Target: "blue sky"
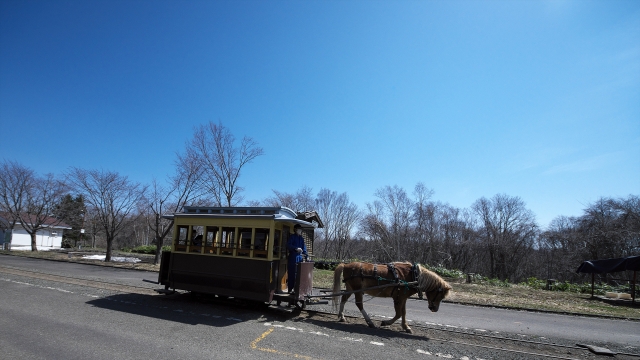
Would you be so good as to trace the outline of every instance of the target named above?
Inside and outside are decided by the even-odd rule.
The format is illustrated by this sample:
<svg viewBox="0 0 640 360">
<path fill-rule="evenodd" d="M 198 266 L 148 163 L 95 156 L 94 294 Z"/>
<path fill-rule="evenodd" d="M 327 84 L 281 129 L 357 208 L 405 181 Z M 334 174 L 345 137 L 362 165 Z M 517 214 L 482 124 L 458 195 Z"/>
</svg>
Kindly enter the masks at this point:
<svg viewBox="0 0 640 360">
<path fill-rule="evenodd" d="M 237 136 L 252 136 L 266 152 L 247 167 L 240 181 L 246 200 L 260 200 L 272 195 L 271 189 L 293 193 L 303 186 L 347 193 L 362 209 L 380 187 L 398 185 L 410 193 L 419 181 L 435 191 L 433 199 L 464 208 L 481 198 L 501 193 L 522 198 L 543 227 L 558 215 L 579 216 L 586 205 L 602 196 L 621 197 L 640 193 L 640 1 L 64 1 L 0 1 L 0 158 L 20 162 L 40 173 L 62 173 L 70 167 L 113 170 L 143 184 L 171 173 L 175 156 L 192 136 L 194 127 L 211 121 L 221 122 Z"/>
</svg>

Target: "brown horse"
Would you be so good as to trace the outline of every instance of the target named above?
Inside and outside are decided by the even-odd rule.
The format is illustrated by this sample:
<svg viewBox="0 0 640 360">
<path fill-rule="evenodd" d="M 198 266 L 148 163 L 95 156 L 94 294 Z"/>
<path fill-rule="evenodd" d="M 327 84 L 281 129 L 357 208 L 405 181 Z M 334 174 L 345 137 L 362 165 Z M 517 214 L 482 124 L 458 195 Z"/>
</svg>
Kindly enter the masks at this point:
<svg viewBox="0 0 640 360">
<path fill-rule="evenodd" d="M 333 294 L 341 293 L 341 281 L 345 283 L 347 294 L 342 295 L 338 315 L 339 321 L 344 322 L 344 306 L 351 294 L 355 293 L 355 302 L 370 327 L 376 327 L 363 308 L 363 293 L 376 297 L 392 297 L 394 301 L 395 315 L 391 320 L 382 321 L 381 326 L 387 326 L 393 324 L 401 315 L 402 319 L 402 328 L 407 332 L 412 332 L 406 321 L 406 300 L 411 296 L 417 293 L 425 293 L 428 301 L 428 307 L 433 312 L 437 312 L 441 301 L 446 297 L 451 289 L 450 285 L 439 276 L 419 264 L 413 265 L 407 262 L 396 262 L 383 265 L 355 262 L 336 266 L 334 273 L 334 281 Z M 339 296 L 334 296 L 333 305 L 337 311 Z"/>
</svg>

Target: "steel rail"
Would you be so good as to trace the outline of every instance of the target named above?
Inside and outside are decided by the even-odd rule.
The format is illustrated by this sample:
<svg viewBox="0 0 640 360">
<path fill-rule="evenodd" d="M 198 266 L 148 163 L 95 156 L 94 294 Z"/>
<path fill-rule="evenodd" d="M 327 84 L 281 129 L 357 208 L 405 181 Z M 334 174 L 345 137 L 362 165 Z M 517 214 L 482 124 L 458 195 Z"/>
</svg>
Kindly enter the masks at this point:
<svg viewBox="0 0 640 360">
<path fill-rule="evenodd" d="M 128 292 L 146 295 L 151 294 L 155 294 L 155 290 L 145 287 L 115 283 L 100 280 L 83 278 L 35 271 L 31 270 L 27 270 L 4 266 L 0 266 L 0 273 L 7 273 L 20 276 L 24 276 L 57 282 L 109 290 L 125 293 Z"/>
<path fill-rule="evenodd" d="M 38 278 L 45 280 L 111 290 L 121 292 L 130 292 L 140 294 L 145 294 L 155 293 L 154 289 L 132 285 L 128 285 L 98 280 L 27 270 L 4 266 L 0 266 L 0 272 L 23 276 Z M 552 348 L 566 348 L 575 350 L 590 351 L 583 347 L 520 339 L 512 338 L 501 336 L 473 333 L 449 329 L 445 329 L 418 324 L 412 324 L 412 327 L 416 327 L 424 330 L 430 330 L 453 333 L 478 338 L 488 338 L 516 343 L 524 343 L 536 345 L 545 346 Z M 548 354 L 501 348 L 487 345 L 476 344 L 453 340 L 434 338 L 430 338 L 434 340 L 474 347 L 489 349 L 498 351 L 557 359 L 570 360 L 579 360 L 574 358 Z M 332 297 L 366 291 L 372 289 L 382 288 L 392 286 L 406 286 L 403 284 L 386 284 L 355 291 L 346 291 L 334 294 L 324 295 L 313 295 L 308 297 Z M 317 313 L 329 316 L 335 316 L 335 313 L 330 312 L 306 309 L 301 311 Z M 640 358 L 640 354 L 617 352 L 615 353 L 618 355 Z M 347 317 L 361 319 L 361 317 L 350 315 L 346 315 Z M 228 301 L 219 303 L 230 304 Z M 406 284 L 409 285 L 415 284 L 415 282 Z"/>
<path fill-rule="evenodd" d="M 472 337 L 483 338 L 488 338 L 516 343 L 526 343 L 534 345 L 546 346 L 552 348 L 568 348 L 568 349 L 585 351 L 589 352 L 589 349 L 583 347 L 577 346 L 559 344 L 529 340 L 512 338 L 500 336 L 483 334 L 479 334 L 433 327 L 414 323 L 410 326 L 426 330 L 430 330 L 453 333 L 461 335 L 466 335 Z M 557 359 L 572 360 L 579 360 L 574 358 L 548 354 L 528 352 L 517 350 L 507 349 L 485 345 L 475 344 L 437 338 L 431 338 L 429 339 L 440 341 L 475 347 L 484 348 L 509 352 L 519 353 Z M 331 312 L 312 310 L 304 310 L 304 311 L 318 313 L 329 316 L 336 316 L 336 314 Z M 634 357 L 640 357 L 640 354 L 617 352 L 615 354 L 620 355 Z M 362 319 L 362 317 L 344 314 L 347 317 L 357 319 Z"/>
</svg>

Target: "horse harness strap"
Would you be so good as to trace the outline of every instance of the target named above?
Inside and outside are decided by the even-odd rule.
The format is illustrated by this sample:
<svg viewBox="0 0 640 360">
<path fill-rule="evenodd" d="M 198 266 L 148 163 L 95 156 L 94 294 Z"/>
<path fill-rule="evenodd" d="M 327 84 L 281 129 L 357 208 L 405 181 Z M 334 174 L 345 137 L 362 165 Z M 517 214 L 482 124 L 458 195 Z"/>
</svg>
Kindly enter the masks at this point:
<svg viewBox="0 0 640 360">
<path fill-rule="evenodd" d="M 386 264 L 389 273 L 393 275 L 393 282 L 397 282 L 396 283 L 399 281 L 398 274 L 397 270 L 393 263 L 389 263 L 387 264 Z"/>
<path fill-rule="evenodd" d="M 378 264 L 373 264 L 373 277 L 377 279 L 378 277 Z M 378 285 L 380 285 L 380 279 L 378 279 Z"/>
<path fill-rule="evenodd" d="M 419 274 L 420 276 L 419 264 L 415 263 L 412 266 L 411 271 L 413 275 L 413 280 L 414 282 L 418 282 Z M 418 292 L 418 296 L 421 301 L 423 299 L 423 295 L 422 291 L 419 286 L 415 286 Z"/>
<path fill-rule="evenodd" d="M 388 278 L 384 278 L 378 275 L 378 264 L 373 264 L 373 275 L 365 275 L 363 265 L 364 264 L 360 263 L 360 269 L 359 274 L 355 274 L 343 279 L 342 282 L 346 283 L 350 279 L 358 277 L 362 279 L 369 278 L 376 279 L 380 284 L 380 281 L 384 281 L 391 282 L 399 284 L 404 284 L 405 288 L 409 288 L 410 287 L 407 282 L 400 280 L 398 275 L 398 271 L 394 264 L 394 263 L 386 263 L 388 273 L 394 277 L 392 279 Z M 415 273 L 414 274 L 414 279 L 417 279 Z M 392 293 L 396 290 L 395 286 Z"/>
<path fill-rule="evenodd" d="M 362 263 L 360 263 L 360 267 L 359 274 L 355 274 L 343 279 L 342 282 L 345 283 L 350 279 L 358 277 L 362 279 L 368 278 L 375 279 L 380 283 L 380 281 L 398 282 L 397 270 L 393 268 L 393 263 L 387 264 L 388 269 L 390 264 L 393 269 L 394 279 L 383 278 L 378 275 L 378 264 L 373 264 L 373 275 L 365 275 L 364 269 Z"/>
</svg>

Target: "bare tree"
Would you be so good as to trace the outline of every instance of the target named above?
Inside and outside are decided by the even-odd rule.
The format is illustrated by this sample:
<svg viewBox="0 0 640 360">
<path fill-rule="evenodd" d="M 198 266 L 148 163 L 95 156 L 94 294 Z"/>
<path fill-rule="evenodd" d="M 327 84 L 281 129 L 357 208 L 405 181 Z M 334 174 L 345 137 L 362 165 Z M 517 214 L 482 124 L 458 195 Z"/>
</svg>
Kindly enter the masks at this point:
<svg viewBox="0 0 640 360">
<path fill-rule="evenodd" d="M 429 201 L 434 192 L 426 187 L 423 183 L 418 183 L 414 189 L 415 200 L 412 215 L 412 221 L 414 224 L 414 234 L 410 237 L 412 252 L 416 257 L 415 260 L 428 264 L 432 263 L 434 259 L 434 252 L 436 252 L 436 245 L 438 233 L 438 226 L 439 224 L 437 220 L 439 205 Z"/>
<path fill-rule="evenodd" d="M 0 194 L 3 206 L 11 216 L 12 228 L 18 221 L 25 231 L 31 236 L 31 251 L 37 251 L 36 234 L 42 229 L 60 224 L 62 220 L 52 217 L 60 200 L 66 190 L 66 185 L 61 181 L 55 178 L 53 174 L 48 174 L 42 177 L 36 176 L 33 171 L 15 162 L 4 162 L 2 166 L 2 174 L 0 184 Z"/>
<path fill-rule="evenodd" d="M 459 209 L 449 205 L 441 205 L 440 210 L 441 214 L 440 219 L 441 223 L 440 227 L 442 239 L 442 251 L 448 255 L 450 262 L 443 261 L 450 269 L 458 269 L 464 272 L 478 272 L 478 257 L 475 255 L 479 252 L 476 233 L 476 224 L 473 216 L 468 209 Z"/>
<path fill-rule="evenodd" d="M 107 243 L 107 248 L 105 261 L 111 261 L 113 241 L 123 228 L 130 215 L 134 213 L 140 201 L 144 199 L 146 188 L 138 183 L 133 183 L 126 177 L 113 172 L 72 168 L 68 173 L 68 178 L 75 189 L 95 211 L 96 219 L 104 231 Z"/>
<path fill-rule="evenodd" d="M 331 191 L 327 189 L 321 189 L 316 198 L 315 202 L 317 211 L 324 224 L 324 228 L 319 229 L 319 237 L 323 244 L 322 254 L 326 256 L 331 253 L 335 259 L 344 259 L 349 256 L 349 248 L 348 246 L 352 239 L 352 235 L 361 216 L 356 204 L 351 202 L 346 193 L 339 194 L 335 191 Z"/>
<path fill-rule="evenodd" d="M 267 206 L 275 206 L 273 207 L 282 206 L 287 207 L 297 212 L 311 211 L 316 209 L 311 187 L 304 186 L 294 193 L 290 193 L 273 190 L 274 196 L 265 199 L 261 202 Z"/>
<path fill-rule="evenodd" d="M 0 166 L 0 210 L 4 213 L 7 218 L 9 230 L 13 230 L 18 220 L 17 214 L 24 211 L 25 200 L 29 189 L 33 187 L 34 180 L 36 176 L 34 171 L 16 162 L 4 160 Z"/>
<path fill-rule="evenodd" d="M 198 164 L 203 176 L 204 186 L 215 199 L 218 206 L 234 206 L 243 200 L 239 193 L 243 190 L 237 182 L 242 170 L 245 165 L 264 153 L 262 148 L 251 138 L 243 137 L 239 147 L 235 147 L 235 138 L 228 129 L 220 123 L 209 122 L 208 124 L 199 126 L 195 130 L 194 136 L 187 146 L 187 157 Z"/>
<path fill-rule="evenodd" d="M 579 224 L 577 218 L 564 216 L 559 216 L 552 220 L 547 229 L 541 233 L 538 242 L 538 249 L 543 253 L 545 261 L 541 268 L 545 270 L 542 274 L 535 274 L 538 276 L 543 276 L 547 278 L 559 278 L 564 279 L 571 278 L 575 278 L 575 271 L 577 264 L 581 263 L 583 254 L 578 228 Z"/>
<path fill-rule="evenodd" d="M 396 261 L 400 259 L 407 259 L 409 255 L 407 248 L 411 231 L 411 213 L 415 203 L 408 196 L 403 188 L 397 186 L 387 186 L 376 191 L 375 196 L 379 199 L 371 203 L 367 204 L 368 212 L 363 218 L 360 224 L 360 229 L 365 237 L 375 242 L 379 255 L 378 259 L 382 261 Z"/>
<path fill-rule="evenodd" d="M 545 276 L 574 281 L 578 280 L 581 276 L 576 274 L 575 270 L 579 264 L 586 260 L 594 260 L 629 256 L 637 254 L 640 249 L 640 196 L 630 195 L 626 198 L 601 198 L 587 206 L 582 216 L 576 217 L 559 216 L 553 220 L 547 230 L 540 235 L 539 246 L 545 257 L 545 263 L 542 267 L 546 270 Z"/>
<path fill-rule="evenodd" d="M 178 212 L 183 206 L 188 205 L 199 199 L 203 196 L 202 189 L 200 186 L 201 174 L 198 170 L 198 164 L 193 158 L 179 155 L 176 164 L 175 174 L 170 177 L 167 187 L 160 184 L 154 179 L 152 183 L 148 199 L 148 208 L 151 216 L 148 218 L 149 224 L 154 235 L 154 240 L 156 244 L 156 250 L 154 260 L 154 264 L 160 263 L 160 256 L 165 237 L 170 233 L 173 227 L 173 219 L 164 219 L 162 216 L 167 213 Z"/>
<path fill-rule="evenodd" d="M 532 249 L 538 230 L 534 214 L 525 207 L 525 203 L 519 197 L 511 197 L 503 194 L 499 194 L 490 199 L 481 198 L 472 205 L 473 210 L 479 218 L 482 225 L 480 232 L 480 237 L 489 256 L 490 270 L 490 276 L 502 279 L 518 279 L 518 274 L 522 272 L 520 267 L 528 252 Z"/>
</svg>

